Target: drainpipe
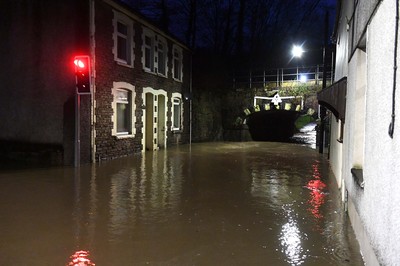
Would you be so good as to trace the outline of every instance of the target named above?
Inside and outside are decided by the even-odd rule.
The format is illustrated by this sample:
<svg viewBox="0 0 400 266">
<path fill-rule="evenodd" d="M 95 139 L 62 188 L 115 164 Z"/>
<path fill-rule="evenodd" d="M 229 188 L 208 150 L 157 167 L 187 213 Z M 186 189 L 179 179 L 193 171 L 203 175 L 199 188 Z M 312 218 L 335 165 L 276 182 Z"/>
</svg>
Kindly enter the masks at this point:
<svg viewBox="0 0 400 266">
<path fill-rule="evenodd" d="M 396 0 L 396 19 L 395 24 L 396 22 L 395 29 L 395 34 L 394 53 L 394 57 L 393 78 L 393 82 L 392 103 L 392 107 L 391 122 L 389 126 L 389 130 L 388 133 L 391 138 L 393 138 L 394 133 L 395 119 L 395 108 L 396 100 L 395 102 L 396 95 L 396 91 L 397 83 L 396 85 L 397 73 L 397 55 L 398 43 L 399 23 L 399 0 Z"/>
<path fill-rule="evenodd" d="M 80 94 L 76 92 L 75 93 L 75 148 L 74 165 L 75 167 L 79 167 L 80 165 Z"/>
<path fill-rule="evenodd" d="M 189 109 L 190 115 L 189 136 L 189 143 L 191 148 L 192 140 L 192 97 L 193 99 L 192 90 L 192 77 L 193 71 L 192 67 L 193 59 L 193 55 L 191 51 L 190 56 L 190 73 L 189 90 Z"/>
</svg>

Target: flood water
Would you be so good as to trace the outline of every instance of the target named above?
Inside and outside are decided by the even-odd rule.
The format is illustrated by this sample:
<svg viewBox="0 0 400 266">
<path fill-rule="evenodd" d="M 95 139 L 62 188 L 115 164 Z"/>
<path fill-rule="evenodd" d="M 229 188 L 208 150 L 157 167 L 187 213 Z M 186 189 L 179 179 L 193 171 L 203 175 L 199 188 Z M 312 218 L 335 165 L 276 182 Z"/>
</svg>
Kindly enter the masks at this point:
<svg viewBox="0 0 400 266">
<path fill-rule="evenodd" d="M 347 216 L 342 210 L 338 191 L 327 161 L 314 150 L 305 145 L 289 143 L 255 142 L 232 143 L 207 143 L 179 146 L 92 165 L 83 165 L 79 169 L 62 168 L 4 171 L 0 173 L 0 265 L 232 265 L 363 265 L 358 245 Z"/>
</svg>

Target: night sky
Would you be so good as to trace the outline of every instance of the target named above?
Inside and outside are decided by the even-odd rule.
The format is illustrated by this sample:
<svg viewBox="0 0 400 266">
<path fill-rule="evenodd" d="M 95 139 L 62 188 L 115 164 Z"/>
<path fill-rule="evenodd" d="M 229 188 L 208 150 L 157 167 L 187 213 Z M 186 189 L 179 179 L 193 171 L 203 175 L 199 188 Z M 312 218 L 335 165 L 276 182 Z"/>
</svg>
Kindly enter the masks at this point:
<svg viewBox="0 0 400 266">
<path fill-rule="evenodd" d="M 284 66 L 291 63 L 291 47 L 295 44 L 302 44 L 307 53 L 301 64 L 313 64 L 322 62 L 322 48 L 324 43 L 325 19 L 325 14 L 329 13 L 329 25 L 328 36 L 332 35 L 335 16 L 336 0 L 254 0 L 248 1 L 236 0 L 125 0 L 123 1 L 153 21 L 160 27 L 170 32 L 195 51 L 204 50 L 226 57 L 237 57 L 241 54 L 241 61 L 245 58 L 253 64 L 261 64 L 265 66 Z M 240 24 L 241 2 L 245 4 L 243 11 L 243 20 Z"/>
</svg>

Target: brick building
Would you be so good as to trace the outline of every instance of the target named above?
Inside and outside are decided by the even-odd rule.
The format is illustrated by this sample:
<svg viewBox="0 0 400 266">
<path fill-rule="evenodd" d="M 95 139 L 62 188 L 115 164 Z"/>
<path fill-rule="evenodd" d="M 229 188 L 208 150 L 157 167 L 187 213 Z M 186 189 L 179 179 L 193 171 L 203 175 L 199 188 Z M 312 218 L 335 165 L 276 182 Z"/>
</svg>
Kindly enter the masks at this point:
<svg viewBox="0 0 400 266">
<path fill-rule="evenodd" d="M 162 149 L 175 144 L 189 142 L 189 101 L 184 99 L 190 94 L 191 54 L 185 45 L 144 18 L 122 2 L 114 0 L 9 1 L 1 1 L 1 15 L 5 22 L 0 27 L 3 39 L 0 43 L 0 50 L 5 56 L 0 65 L 0 116 L 4 130 L 0 131 L 1 158 L 9 158 L 23 153 L 26 159 L 31 157 L 54 164 L 71 164 L 78 159 L 82 163 L 115 158 L 143 151 Z M 76 95 L 73 60 L 75 55 L 89 55 L 91 64 L 91 94 Z"/>
</svg>

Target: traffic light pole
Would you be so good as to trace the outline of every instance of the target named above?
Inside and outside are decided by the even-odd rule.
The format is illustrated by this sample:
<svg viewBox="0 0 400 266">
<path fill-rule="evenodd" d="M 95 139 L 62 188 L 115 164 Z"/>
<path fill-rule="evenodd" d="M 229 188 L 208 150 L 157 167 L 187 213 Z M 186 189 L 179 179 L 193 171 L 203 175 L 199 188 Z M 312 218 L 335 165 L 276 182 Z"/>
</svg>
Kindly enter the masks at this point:
<svg viewBox="0 0 400 266">
<path fill-rule="evenodd" d="M 80 124 L 81 120 L 80 116 L 81 102 L 81 94 L 91 94 L 91 77 L 90 56 L 86 55 L 79 55 L 74 57 L 75 73 L 76 84 L 75 103 L 75 154 L 74 163 L 75 167 L 80 167 L 80 157 L 81 153 L 80 151 L 81 133 Z"/>
<path fill-rule="evenodd" d="M 80 97 L 81 97 L 79 93 L 76 93 L 75 96 L 75 156 L 74 165 L 75 167 L 79 167 L 80 165 Z"/>
</svg>

